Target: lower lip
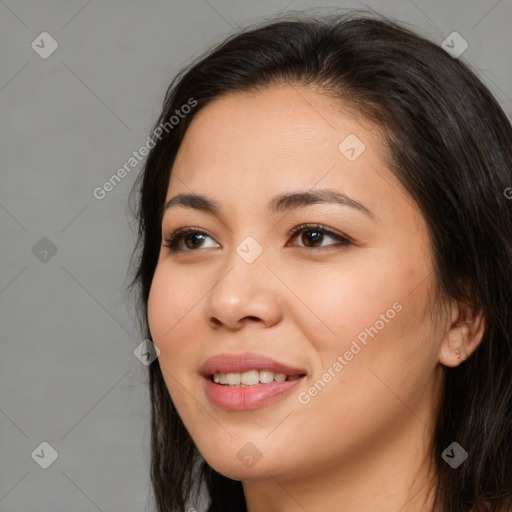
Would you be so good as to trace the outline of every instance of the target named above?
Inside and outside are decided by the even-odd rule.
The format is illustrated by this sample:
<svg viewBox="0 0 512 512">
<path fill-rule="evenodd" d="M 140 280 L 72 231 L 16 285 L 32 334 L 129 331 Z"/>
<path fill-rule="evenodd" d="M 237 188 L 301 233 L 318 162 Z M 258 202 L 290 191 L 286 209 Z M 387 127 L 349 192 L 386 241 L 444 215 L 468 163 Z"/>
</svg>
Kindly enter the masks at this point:
<svg viewBox="0 0 512 512">
<path fill-rule="evenodd" d="M 274 382 L 266 384 L 261 384 L 245 387 L 232 387 L 215 383 L 209 378 L 205 378 L 206 393 L 211 402 L 219 407 L 229 410 L 250 410 L 259 408 L 280 397 L 288 393 L 302 381 L 304 376 L 292 381 Z"/>
</svg>

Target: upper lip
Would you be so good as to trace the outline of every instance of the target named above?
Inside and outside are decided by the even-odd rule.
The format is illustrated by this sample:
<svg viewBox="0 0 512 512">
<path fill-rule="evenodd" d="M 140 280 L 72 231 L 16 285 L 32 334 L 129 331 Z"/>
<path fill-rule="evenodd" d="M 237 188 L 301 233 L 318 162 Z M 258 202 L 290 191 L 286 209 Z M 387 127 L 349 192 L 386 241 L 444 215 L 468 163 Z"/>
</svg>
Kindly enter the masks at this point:
<svg viewBox="0 0 512 512">
<path fill-rule="evenodd" d="M 246 352 L 242 354 L 219 354 L 212 357 L 205 361 L 201 368 L 200 373 L 207 378 L 216 373 L 241 373 L 252 370 L 269 370 L 275 373 L 282 373 L 288 376 L 302 375 L 306 374 L 305 370 L 298 368 L 293 368 L 267 356 L 259 354 Z"/>
</svg>

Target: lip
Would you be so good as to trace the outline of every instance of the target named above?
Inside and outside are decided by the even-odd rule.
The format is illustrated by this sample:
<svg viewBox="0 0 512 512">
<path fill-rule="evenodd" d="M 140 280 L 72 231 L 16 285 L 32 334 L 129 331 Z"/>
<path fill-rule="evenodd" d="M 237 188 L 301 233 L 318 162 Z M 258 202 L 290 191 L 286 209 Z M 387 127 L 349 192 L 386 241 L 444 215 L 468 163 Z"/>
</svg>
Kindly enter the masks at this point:
<svg viewBox="0 0 512 512">
<path fill-rule="evenodd" d="M 259 354 L 246 352 L 242 354 L 219 354 L 208 359 L 201 368 L 200 372 L 203 376 L 208 378 L 215 373 L 241 373 L 255 369 L 258 370 L 269 370 L 275 373 L 283 373 L 289 376 L 293 376 L 306 374 L 305 369 L 293 368 L 272 358 Z"/>
<path fill-rule="evenodd" d="M 274 382 L 266 384 L 259 384 L 243 388 L 237 387 L 230 387 L 225 385 L 217 384 L 208 378 L 204 378 L 205 391 L 210 401 L 217 406 L 226 410 L 239 411 L 251 410 L 259 408 L 287 394 L 301 382 L 306 378 L 304 376 L 292 381 Z"/>
<path fill-rule="evenodd" d="M 287 394 L 304 380 L 306 373 L 304 369 L 295 368 L 263 355 L 252 353 L 237 354 L 220 354 L 208 359 L 203 365 L 200 371 L 203 377 L 206 394 L 211 402 L 221 408 L 228 410 L 251 410 L 259 408 Z M 261 384 L 245 387 L 232 387 L 215 383 L 210 377 L 215 373 L 242 373 L 253 369 L 260 370 L 269 370 L 275 373 L 283 373 L 289 376 L 303 375 L 296 380 Z"/>
</svg>

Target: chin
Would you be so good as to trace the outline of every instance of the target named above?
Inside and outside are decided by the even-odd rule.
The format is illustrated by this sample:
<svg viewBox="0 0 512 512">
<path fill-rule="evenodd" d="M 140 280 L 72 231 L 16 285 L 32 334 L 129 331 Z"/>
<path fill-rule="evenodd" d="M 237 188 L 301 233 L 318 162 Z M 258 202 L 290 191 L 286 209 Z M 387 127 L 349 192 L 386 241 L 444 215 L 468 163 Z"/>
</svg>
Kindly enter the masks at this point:
<svg viewBox="0 0 512 512">
<path fill-rule="evenodd" d="M 218 456 L 213 455 L 213 457 L 204 457 L 207 463 L 216 471 L 226 477 L 235 480 L 265 480 L 269 478 L 269 474 L 273 476 L 274 472 L 271 464 L 270 466 L 268 460 L 264 461 L 262 456 L 257 462 L 247 460 L 247 462 L 240 461 L 236 453 L 235 453 L 232 458 L 219 460 Z"/>
</svg>

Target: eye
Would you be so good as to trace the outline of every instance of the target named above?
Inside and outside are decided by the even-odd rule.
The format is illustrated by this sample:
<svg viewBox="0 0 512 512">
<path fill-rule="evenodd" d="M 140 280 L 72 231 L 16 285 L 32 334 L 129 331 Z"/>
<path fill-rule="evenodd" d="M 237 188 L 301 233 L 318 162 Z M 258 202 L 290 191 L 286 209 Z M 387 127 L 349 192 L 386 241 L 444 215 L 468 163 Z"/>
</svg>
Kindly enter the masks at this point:
<svg viewBox="0 0 512 512">
<path fill-rule="evenodd" d="M 170 235 L 164 237 L 164 246 L 168 248 L 172 252 L 187 251 L 199 248 L 204 241 L 205 238 L 212 238 L 205 232 L 193 227 L 187 227 L 183 228 L 180 228 Z M 187 249 L 182 249 L 184 248 L 180 245 L 183 240 Z"/>
<path fill-rule="evenodd" d="M 334 240 L 336 243 L 327 244 L 327 246 L 345 246 L 350 244 L 351 242 L 348 238 L 333 232 L 318 224 L 306 224 L 295 227 L 289 235 L 296 239 L 298 235 L 302 233 L 300 240 L 305 245 L 298 245 L 302 248 L 315 249 L 319 249 L 324 248 L 320 244 L 325 240 L 325 236 Z"/>
<path fill-rule="evenodd" d="M 320 245 L 324 241 L 326 236 L 336 242 L 327 245 L 347 246 L 352 242 L 348 238 L 333 232 L 318 224 L 303 224 L 293 229 L 289 236 L 293 239 L 297 238 L 299 234 L 303 233 L 300 239 L 304 245 L 297 245 L 303 249 L 311 249 L 316 250 L 325 247 Z M 170 235 L 164 237 L 164 246 L 168 248 L 171 252 L 188 252 L 203 248 L 208 248 L 203 244 L 207 238 L 214 239 L 204 231 L 193 227 L 185 227 L 177 230 Z M 183 247 L 182 242 L 184 242 L 185 248 Z"/>
</svg>

